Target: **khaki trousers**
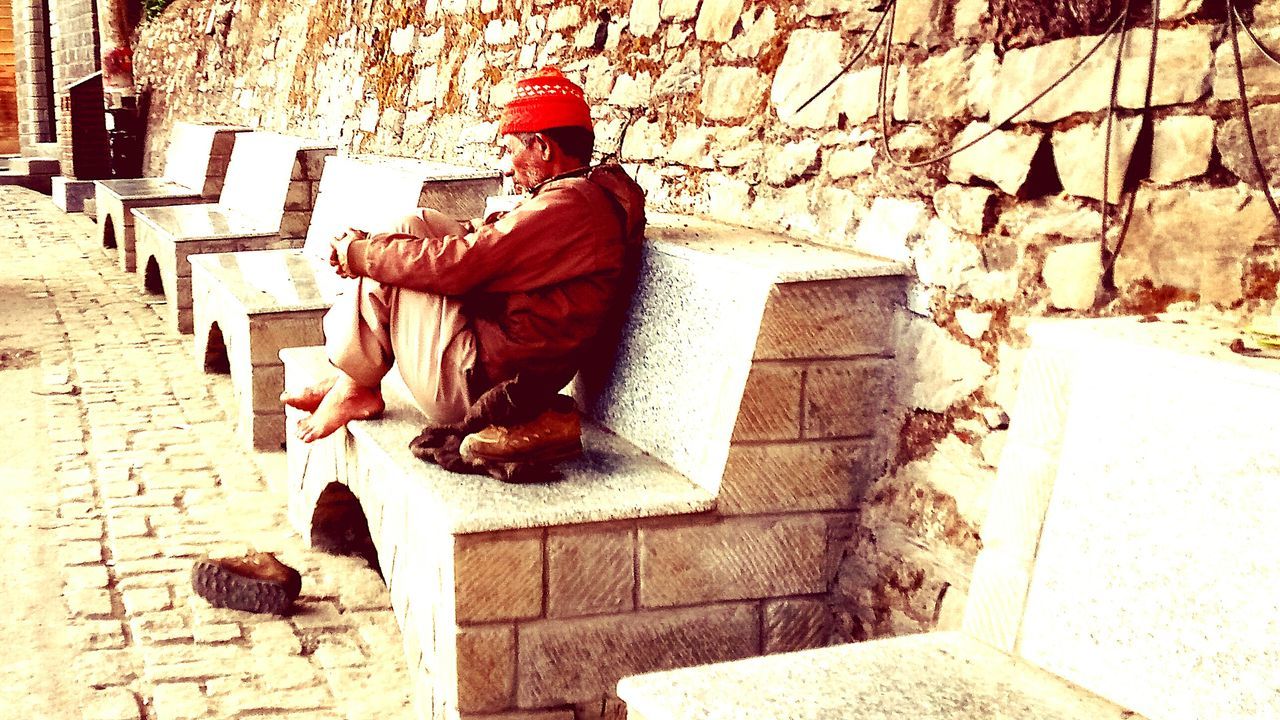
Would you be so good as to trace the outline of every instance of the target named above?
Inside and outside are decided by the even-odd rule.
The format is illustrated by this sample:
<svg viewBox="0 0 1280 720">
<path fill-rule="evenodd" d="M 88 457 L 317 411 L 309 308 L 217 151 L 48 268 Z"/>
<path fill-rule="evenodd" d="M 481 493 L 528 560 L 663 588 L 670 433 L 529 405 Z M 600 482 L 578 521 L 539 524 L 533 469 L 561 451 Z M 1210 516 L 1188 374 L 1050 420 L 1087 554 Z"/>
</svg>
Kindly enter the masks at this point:
<svg viewBox="0 0 1280 720">
<path fill-rule="evenodd" d="M 333 364 L 363 387 L 378 387 L 393 364 L 431 424 L 446 424 L 461 421 L 469 404 L 466 376 L 476 361 L 476 342 L 457 299 L 429 293 L 387 286 L 368 278 L 359 278 L 353 291 L 344 292 L 324 317 L 327 355 Z M 389 230 L 419 237 L 435 237 L 466 232 L 459 223 L 436 211 L 423 208 L 407 216 Z"/>
</svg>

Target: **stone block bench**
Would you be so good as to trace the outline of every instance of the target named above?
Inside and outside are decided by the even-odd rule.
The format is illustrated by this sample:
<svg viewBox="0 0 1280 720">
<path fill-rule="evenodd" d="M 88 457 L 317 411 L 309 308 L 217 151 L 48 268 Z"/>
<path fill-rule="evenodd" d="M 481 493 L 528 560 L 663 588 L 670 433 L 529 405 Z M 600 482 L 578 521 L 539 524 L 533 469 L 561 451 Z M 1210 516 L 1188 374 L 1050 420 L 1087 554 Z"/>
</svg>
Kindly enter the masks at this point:
<svg viewBox="0 0 1280 720">
<path fill-rule="evenodd" d="M 957 632 L 925 634 L 627 678 L 617 688 L 633 720 L 756 718 L 1027 718 L 1066 720 L 1231 718 L 1237 720 L 1280 717 L 1280 566 L 1275 559 L 1280 533 L 1273 518 L 1280 509 L 1280 449 L 1275 442 L 1275 413 L 1280 401 L 1280 367 L 1275 360 L 1240 357 L 1225 347 L 1238 332 L 1209 324 L 1146 323 L 1125 319 L 1051 321 L 1033 328 L 1006 450 L 1001 460 L 962 628 Z"/>
<path fill-rule="evenodd" d="M 95 206 L 100 243 L 106 253 L 115 253 L 119 267 L 126 272 L 133 272 L 136 266 L 133 209 L 147 206 L 190 204 L 215 200 L 221 193 L 236 135 L 248 129 L 236 126 L 179 122 L 174 125 L 166 151 L 162 177 L 95 181 Z"/>
<path fill-rule="evenodd" d="M 284 441 L 284 410 L 278 398 L 284 386 L 280 350 L 286 347 L 312 345 L 323 342 L 321 319 L 337 295 L 352 282 L 338 277 L 328 263 L 329 240 L 351 226 L 376 231 L 421 206 L 435 207 L 458 218 L 479 216 L 486 196 L 501 187 L 498 173 L 433 162 L 378 157 L 331 156 L 326 161 L 306 241 L 302 249 L 267 250 L 190 256 L 196 360 L 207 370 L 228 368 L 237 397 L 239 431 L 245 440 L 260 449 L 279 449 Z"/>
<path fill-rule="evenodd" d="M 891 337 L 906 285 L 901 265 L 863 255 L 809 245 L 776 235 L 670 215 L 653 215 L 642 270 L 617 361 L 594 390 L 576 382 L 586 417 L 583 458 L 567 465 L 558 484 L 520 486 L 446 472 L 415 459 L 406 446 L 424 424 L 421 415 L 387 382 L 388 411 L 382 419 L 356 422 L 310 447 L 288 437 L 288 514 L 302 536 L 321 548 L 366 523 L 401 629 L 421 717 L 563 720 L 598 709 L 619 678 L 629 674 L 826 644 L 830 618 L 825 599 L 859 489 L 883 471 L 895 372 Z M 301 387 L 329 369 L 321 349 L 283 350 L 288 387 Z M 287 415 L 291 427 L 301 415 L 291 408 Z"/>
<path fill-rule="evenodd" d="M 173 332 L 192 333 L 190 257 L 195 254 L 297 247 L 303 243 L 310 221 L 315 189 L 320 179 L 325 157 L 336 154 L 335 145 L 276 133 L 256 132 L 240 134 L 235 143 L 218 203 L 133 208 L 139 289 L 165 295 L 167 323 Z"/>
</svg>

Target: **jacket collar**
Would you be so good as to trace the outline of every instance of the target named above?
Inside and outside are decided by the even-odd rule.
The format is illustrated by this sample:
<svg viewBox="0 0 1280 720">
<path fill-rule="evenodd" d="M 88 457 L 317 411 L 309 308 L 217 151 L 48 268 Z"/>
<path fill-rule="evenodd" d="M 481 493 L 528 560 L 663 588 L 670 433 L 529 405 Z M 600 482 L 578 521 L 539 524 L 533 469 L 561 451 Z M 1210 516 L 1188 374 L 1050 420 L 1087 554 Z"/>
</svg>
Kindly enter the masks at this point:
<svg viewBox="0 0 1280 720">
<path fill-rule="evenodd" d="M 536 195 L 542 189 L 549 184 L 561 180 L 577 177 L 584 177 L 593 169 L 589 164 L 583 167 L 560 174 L 547 179 L 534 186 L 530 191 L 530 196 Z"/>
</svg>

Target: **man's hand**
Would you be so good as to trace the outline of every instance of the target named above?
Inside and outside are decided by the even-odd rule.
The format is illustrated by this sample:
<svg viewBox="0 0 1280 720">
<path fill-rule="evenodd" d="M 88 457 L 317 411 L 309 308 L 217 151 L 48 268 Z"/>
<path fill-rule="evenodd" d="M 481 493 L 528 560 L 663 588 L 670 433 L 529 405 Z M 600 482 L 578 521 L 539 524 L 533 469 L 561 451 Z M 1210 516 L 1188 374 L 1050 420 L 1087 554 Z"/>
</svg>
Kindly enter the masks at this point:
<svg viewBox="0 0 1280 720">
<path fill-rule="evenodd" d="M 331 249 L 330 264 L 340 277 L 349 278 L 357 277 L 350 270 L 347 264 L 347 255 L 349 246 L 352 241 L 364 239 L 368 235 L 363 231 L 349 227 L 343 234 L 334 238 L 330 242 Z"/>
</svg>

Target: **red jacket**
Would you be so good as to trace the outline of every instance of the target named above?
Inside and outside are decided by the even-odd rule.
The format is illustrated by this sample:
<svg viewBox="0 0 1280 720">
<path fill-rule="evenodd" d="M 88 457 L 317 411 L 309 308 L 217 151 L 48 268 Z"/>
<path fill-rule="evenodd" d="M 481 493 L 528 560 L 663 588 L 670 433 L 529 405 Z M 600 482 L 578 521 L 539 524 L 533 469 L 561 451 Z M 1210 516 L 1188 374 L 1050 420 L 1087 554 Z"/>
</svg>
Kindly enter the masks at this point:
<svg viewBox="0 0 1280 720">
<path fill-rule="evenodd" d="M 645 225 L 643 192 L 620 166 L 610 164 L 563 175 L 540 184 L 516 209 L 485 222 L 466 235 L 421 239 L 401 234 L 380 234 L 352 242 L 347 250 L 346 264 L 352 272 L 389 285 L 461 298 L 478 346 L 478 363 L 486 387 L 512 377 L 519 371 L 572 375 L 612 312 L 625 301 Z"/>
</svg>

